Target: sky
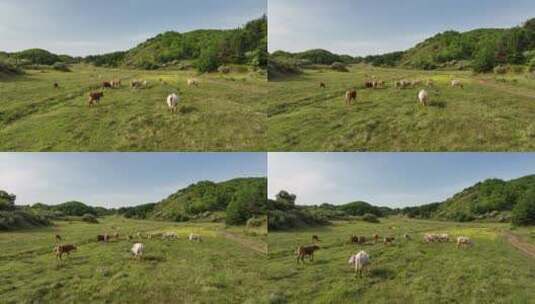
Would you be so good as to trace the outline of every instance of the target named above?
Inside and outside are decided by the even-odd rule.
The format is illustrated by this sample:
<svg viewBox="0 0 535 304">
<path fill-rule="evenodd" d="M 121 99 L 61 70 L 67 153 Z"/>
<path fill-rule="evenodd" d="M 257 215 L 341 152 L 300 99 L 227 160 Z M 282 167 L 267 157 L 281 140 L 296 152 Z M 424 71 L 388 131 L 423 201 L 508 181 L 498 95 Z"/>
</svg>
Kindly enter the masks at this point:
<svg viewBox="0 0 535 304">
<path fill-rule="evenodd" d="M 269 20 L 269 51 L 283 50 L 294 52 L 317 48 L 326 49 L 339 54 L 347 54 L 355 56 L 375 55 L 389 52 L 405 50 L 428 38 L 446 30 L 464 31 L 484 27 L 511 27 L 519 25 L 530 18 L 535 17 L 535 3 L 531 0 L 444 0 L 440 1 L 430 0 L 329 0 L 269 0 L 268 16 Z"/>
<path fill-rule="evenodd" d="M 255 18 L 267 13 L 267 0 L 146 0 L 23 0 L 0 0 L 0 50 L 10 52 L 33 48 L 42 48 L 60 54 L 79 56 L 92 55 L 129 49 L 151 37 L 169 30 L 184 32 L 199 29 L 211 28 L 215 29 L 236 28 Z"/>
<path fill-rule="evenodd" d="M 528 175 L 535 174 L 535 154 L 497 153 L 268 153 L 268 193 L 271 199 L 281 190 L 286 190 L 297 195 L 297 204 L 306 205 L 326 203 L 341 204 L 356 201 L 364 201 L 381 206 L 398 207 L 415 206 L 444 200 L 472 185 L 489 178 L 499 178 L 507 180 Z"/>
<path fill-rule="evenodd" d="M 72 200 L 81 201 L 92 206 L 115 207 L 131 206 L 158 201 L 183 188 L 202 180 L 223 181 L 239 177 L 265 177 L 267 173 L 266 153 L 0 153 L 0 189 L 17 196 L 16 204 L 23 205 L 36 203 L 57 204 Z"/>
</svg>

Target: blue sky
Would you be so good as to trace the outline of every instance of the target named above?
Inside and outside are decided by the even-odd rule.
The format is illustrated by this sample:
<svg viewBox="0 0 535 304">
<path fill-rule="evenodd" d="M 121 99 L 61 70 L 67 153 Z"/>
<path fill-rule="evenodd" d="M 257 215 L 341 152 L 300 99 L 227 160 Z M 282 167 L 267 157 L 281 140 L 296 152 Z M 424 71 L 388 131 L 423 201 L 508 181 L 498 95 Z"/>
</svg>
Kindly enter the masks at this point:
<svg viewBox="0 0 535 304">
<path fill-rule="evenodd" d="M 511 179 L 535 173 L 535 154 L 495 153 L 346 153 L 269 153 L 268 158 L 268 193 L 272 198 L 279 191 L 284 189 L 296 194 L 298 199 L 298 204 L 316 204 L 327 202 L 336 204 L 360 200 L 379 205 L 394 207 L 413 206 L 443 200 L 471 185 L 488 178 Z"/>
<path fill-rule="evenodd" d="M 430 0 L 333 0 L 329 1 L 319 0 L 269 0 L 269 48 L 271 52 L 276 50 L 299 51 L 316 48 L 327 49 L 337 53 L 346 53 L 352 55 L 363 55 L 376 54 L 407 49 L 439 32 L 452 29 L 462 31 L 483 27 L 510 27 L 518 25 L 535 15 L 535 4 L 533 0 L 444 0 L 440 1 Z"/>
<path fill-rule="evenodd" d="M 202 28 L 235 28 L 268 12 L 266 0 L 149 0 L 22 0 L 0 0 L 0 51 L 15 51 L 31 48 L 43 48 L 58 53 L 66 53 L 72 55 L 81 55 L 96 54 L 129 49 L 155 35 L 170 30 L 184 32 Z"/>
<path fill-rule="evenodd" d="M 17 204 L 23 204 L 39 202 L 54 204 L 72 200 L 78 200 L 96 206 L 117 207 L 159 201 L 178 190 L 201 180 L 222 181 L 238 177 L 263 177 L 267 175 L 266 153 L 0 153 L 0 189 L 17 195 Z"/>
</svg>

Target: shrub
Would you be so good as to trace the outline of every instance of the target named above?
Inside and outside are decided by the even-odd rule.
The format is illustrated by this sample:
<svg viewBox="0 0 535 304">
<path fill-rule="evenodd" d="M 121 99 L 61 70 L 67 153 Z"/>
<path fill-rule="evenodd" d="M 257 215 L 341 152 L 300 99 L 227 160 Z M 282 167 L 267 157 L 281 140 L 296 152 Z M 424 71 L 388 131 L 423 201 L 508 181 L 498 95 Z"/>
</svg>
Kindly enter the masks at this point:
<svg viewBox="0 0 535 304">
<path fill-rule="evenodd" d="M 68 65 L 64 63 L 60 62 L 57 62 L 53 64 L 53 69 L 58 71 L 67 72 L 71 72 L 71 71 Z"/>
<path fill-rule="evenodd" d="M 87 213 L 89 214 L 84 214 L 82 217 L 82 221 L 89 223 L 95 224 L 99 223 L 95 215 L 91 214 Z"/>
<path fill-rule="evenodd" d="M 300 67 L 296 61 L 291 59 L 286 59 L 270 58 L 268 62 L 268 79 L 270 80 L 280 78 L 286 76 L 297 75 L 303 73 Z"/>
<path fill-rule="evenodd" d="M 472 65 L 475 72 L 480 73 L 488 72 L 492 71 L 496 63 L 496 46 L 489 41 L 484 44 L 475 55 Z"/>
<path fill-rule="evenodd" d="M 22 74 L 23 72 L 20 68 L 6 61 L 1 61 L 0 59 L 0 75 L 3 74 L 8 74 L 13 75 L 18 74 Z"/>
<path fill-rule="evenodd" d="M 374 223 L 379 223 L 379 220 L 376 215 L 367 213 L 363 217 L 362 215 L 362 220 L 367 222 Z"/>
<path fill-rule="evenodd" d="M 514 65 L 516 66 L 512 66 L 512 72 L 518 74 L 524 73 L 525 69 L 525 67 L 520 65 Z"/>
<path fill-rule="evenodd" d="M 343 72 L 349 72 L 349 71 L 344 63 L 339 62 L 335 62 L 330 65 L 331 69 L 336 71 Z"/>
<path fill-rule="evenodd" d="M 218 52 L 217 48 L 214 46 L 205 49 L 201 51 L 201 53 L 196 63 L 196 66 L 198 70 L 202 73 L 215 71 L 219 67 Z"/>
<path fill-rule="evenodd" d="M 512 212 L 512 220 L 513 224 L 518 225 L 531 225 L 535 224 L 535 189 L 532 189 L 524 195 L 514 208 Z"/>
</svg>

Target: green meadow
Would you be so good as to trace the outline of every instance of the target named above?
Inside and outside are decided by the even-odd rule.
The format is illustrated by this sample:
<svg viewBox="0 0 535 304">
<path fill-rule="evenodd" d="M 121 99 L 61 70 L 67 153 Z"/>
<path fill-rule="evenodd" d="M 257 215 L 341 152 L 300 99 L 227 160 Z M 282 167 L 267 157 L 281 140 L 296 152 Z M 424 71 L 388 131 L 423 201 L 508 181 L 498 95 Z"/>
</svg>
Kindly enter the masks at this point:
<svg viewBox="0 0 535 304">
<path fill-rule="evenodd" d="M 99 68 L 84 64 L 72 65 L 71 72 L 62 72 L 47 68 L 42 70 L 29 70 L 23 75 L 0 78 L 0 150 L 5 151 L 243 151 L 261 151 L 265 149 L 266 120 L 266 108 L 265 101 L 267 90 L 266 76 L 245 66 L 233 66 L 229 74 L 211 73 L 199 75 L 195 71 L 163 70 L 152 71 L 129 69 Z M 110 81 L 115 79 L 122 79 L 122 87 L 114 89 L 104 89 L 104 96 L 100 105 L 93 108 L 88 108 L 88 93 L 100 90 L 103 81 Z M 172 92 L 178 92 L 181 98 L 178 113 L 173 114 L 168 111 L 166 99 Z M 148 80 L 148 87 L 140 89 L 131 89 L 130 82 L 135 79 Z M 199 86 L 188 87 L 187 82 L 191 77 L 199 80 Z M 54 83 L 59 83 L 59 89 L 54 89 Z"/>
<path fill-rule="evenodd" d="M 474 223 L 461 223 L 415 220 L 392 217 L 375 224 L 358 221 L 338 221 L 332 225 L 281 232 L 270 231 L 268 239 L 269 248 L 268 277 L 271 298 L 273 303 L 532 303 L 535 298 L 535 259 L 520 251 L 504 237 L 504 233 L 517 233 L 506 224 Z M 312 243 L 312 235 L 318 235 L 320 249 L 316 252 L 313 263 L 306 259 L 304 264 L 296 264 L 295 250 L 298 246 Z M 366 251 L 370 256 L 369 273 L 359 278 L 348 261 L 349 257 L 361 250 Z M 387 236 L 397 238 L 390 246 L 370 241 L 364 245 L 348 244 L 349 237 L 353 234 L 370 238 L 376 233 L 383 237 Z M 427 244 L 423 242 L 423 235 L 428 232 L 435 233 L 449 233 L 451 242 Z M 469 236 L 474 242 L 474 247 L 457 249 L 454 239 L 458 236 Z M 535 234 L 535 228 L 521 228 L 522 234 Z M 406 232 L 413 239 L 407 240 L 402 237 Z M 523 237 L 521 242 L 528 242 Z"/>
<path fill-rule="evenodd" d="M 267 299 L 266 286 L 266 245 L 267 229 L 226 228 L 221 223 L 179 223 L 133 220 L 117 217 L 106 217 L 97 224 L 91 224 L 78 221 L 57 221 L 52 227 L 21 231 L 0 233 L 0 274 L 0 303 L 178 303 L 258 303 Z M 53 253 L 56 234 L 62 235 L 63 244 L 75 244 L 79 249 L 59 263 Z M 145 234 L 159 232 L 175 232 L 180 237 L 176 240 L 146 239 Z M 134 259 L 130 251 L 134 242 L 143 242 L 144 254 L 141 260 Z M 119 240 L 113 239 L 107 243 L 95 241 L 98 234 L 119 232 Z M 187 241 L 187 236 L 191 233 L 201 234 L 202 242 Z M 136 235 L 139 231 L 142 235 L 142 240 L 135 236 L 133 240 L 128 240 L 126 235 Z"/>
<path fill-rule="evenodd" d="M 337 72 L 324 65 L 305 70 L 301 75 L 284 77 L 270 82 L 268 109 L 268 148 L 274 151 L 488 151 L 532 151 L 535 147 L 535 80 L 531 74 L 508 74 L 504 75 L 484 74 L 475 75 L 468 71 L 430 71 L 372 67 L 364 64 L 349 66 L 349 72 Z M 410 80 L 421 80 L 423 84 L 405 89 L 396 89 L 393 82 L 403 79 Z M 358 93 L 357 102 L 348 107 L 344 101 L 345 92 L 356 86 Z M 425 108 L 419 104 L 417 96 L 420 89 L 425 89 L 429 92 L 431 105 Z M 373 78 L 387 82 L 385 88 L 365 89 L 364 82 Z M 462 81 L 464 89 L 451 87 L 450 83 L 454 78 Z M 435 83 L 431 88 L 425 85 L 429 78 Z M 320 88 L 321 81 L 327 85 L 325 89 Z"/>
</svg>

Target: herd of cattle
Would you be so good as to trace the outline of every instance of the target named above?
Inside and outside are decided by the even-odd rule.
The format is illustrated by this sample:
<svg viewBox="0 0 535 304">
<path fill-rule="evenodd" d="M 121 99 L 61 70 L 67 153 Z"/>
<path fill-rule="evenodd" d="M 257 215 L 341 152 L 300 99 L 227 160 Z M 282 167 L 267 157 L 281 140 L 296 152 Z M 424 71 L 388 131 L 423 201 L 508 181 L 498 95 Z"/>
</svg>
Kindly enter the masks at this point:
<svg viewBox="0 0 535 304">
<path fill-rule="evenodd" d="M 177 233 L 173 232 L 166 232 L 148 233 L 144 234 L 138 231 L 135 235 L 126 235 L 126 240 L 131 241 L 135 239 L 138 239 L 133 245 L 131 252 L 135 258 L 142 259 L 145 245 L 139 240 L 145 239 L 177 240 L 179 237 Z M 77 250 L 77 246 L 70 244 L 62 244 L 63 238 L 59 235 L 57 233 L 55 237 L 56 241 L 56 245 L 54 248 L 54 253 L 58 261 L 61 262 L 64 255 L 70 256 L 70 253 Z M 120 235 L 116 232 L 112 234 L 106 234 L 97 235 L 96 240 L 98 242 L 108 242 L 112 240 L 120 240 Z M 190 241 L 202 242 L 202 237 L 198 234 L 190 233 L 187 239 Z"/>
<path fill-rule="evenodd" d="M 319 243 L 320 241 L 318 235 L 313 235 L 312 240 L 313 244 L 300 246 L 296 249 L 295 253 L 297 257 L 297 263 L 304 263 L 305 257 L 308 257 L 310 261 L 314 261 L 314 252 L 320 249 Z M 363 271 L 367 271 L 368 266 L 370 263 L 370 257 L 368 253 L 362 250 L 350 257 L 348 263 L 354 267 L 356 273 L 362 276 Z M 377 244 L 382 239 L 383 245 L 389 245 L 393 243 L 396 238 L 391 236 L 382 238 L 377 234 L 375 234 L 370 238 L 353 234 L 349 239 L 349 244 L 356 244 L 363 245 L 373 241 L 373 244 Z M 423 237 L 423 241 L 428 244 L 438 242 L 450 242 L 450 236 L 446 233 L 437 234 L 427 233 Z M 456 237 L 457 248 L 468 247 L 472 246 L 473 242 L 469 237 L 463 236 Z M 405 234 L 401 237 L 409 242 L 412 238 L 409 234 Z"/>
<path fill-rule="evenodd" d="M 88 106 L 91 107 L 99 105 L 101 100 L 104 96 L 104 90 L 98 91 L 92 91 L 89 93 Z M 176 113 L 178 104 L 180 98 L 178 94 L 174 92 L 167 97 L 167 105 L 170 112 Z M 100 88 L 105 89 L 118 89 L 122 87 L 122 81 L 119 79 L 108 81 L 104 81 L 101 83 Z M 136 79 L 131 81 L 130 85 L 132 89 L 145 89 L 150 88 L 148 80 L 142 80 Z M 186 84 L 190 87 L 194 86 L 197 87 L 199 86 L 199 80 L 195 79 L 188 79 Z M 56 82 L 52 85 L 56 89 L 60 89 L 60 84 Z M 159 79 L 160 83 L 166 83 L 163 79 Z"/>
<path fill-rule="evenodd" d="M 400 89 L 413 88 L 419 86 L 424 85 L 424 81 L 418 79 L 416 80 L 400 80 L 394 81 L 394 87 Z M 382 80 L 375 80 L 376 76 L 372 76 L 373 80 L 365 80 L 363 88 L 366 89 L 377 89 L 386 88 L 386 82 Z M 357 88 L 355 87 L 346 91 L 345 95 L 345 99 L 346 105 L 351 105 L 352 103 L 357 101 Z M 425 89 L 421 89 L 418 93 L 418 101 L 424 106 L 430 105 L 430 96 L 429 92 Z M 452 80 L 450 84 L 454 87 L 464 88 L 464 84 L 459 80 Z M 425 86 L 430 87 L 434 87 L 434 82 L 432 79 L 429 79 L 425 82 Z M 320 82 L 320 88 L 323 89 L 327 88 L 326 82 Z"/>
</svg>

